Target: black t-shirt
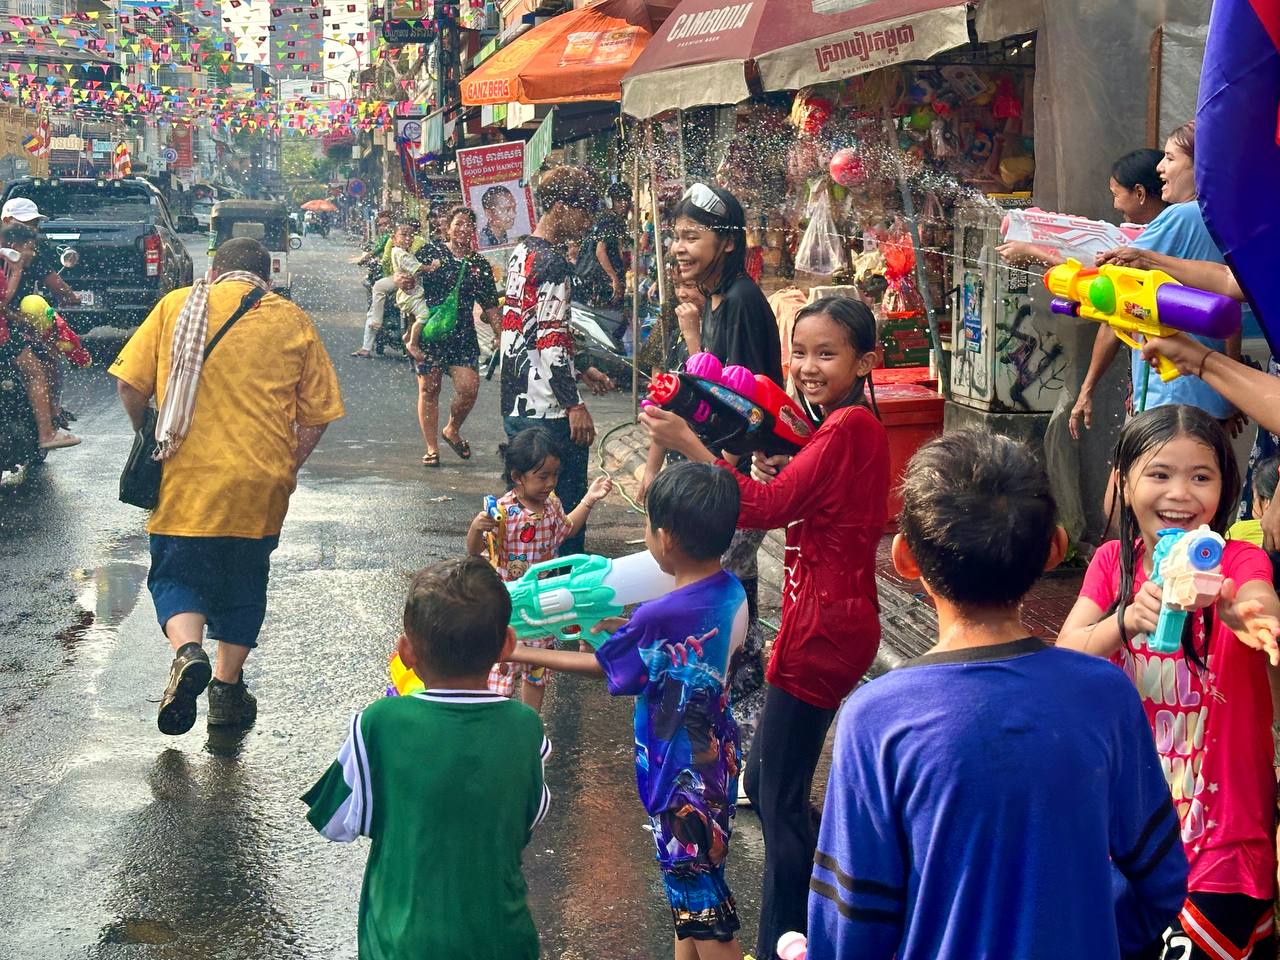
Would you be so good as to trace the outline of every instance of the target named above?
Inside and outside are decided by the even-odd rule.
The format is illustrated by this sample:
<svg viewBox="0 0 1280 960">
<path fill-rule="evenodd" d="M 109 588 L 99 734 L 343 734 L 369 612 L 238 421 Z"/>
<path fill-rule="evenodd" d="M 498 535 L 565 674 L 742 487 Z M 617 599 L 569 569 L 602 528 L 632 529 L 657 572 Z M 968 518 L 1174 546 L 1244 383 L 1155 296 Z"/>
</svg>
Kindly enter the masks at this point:
<svg viewBox="0 0 1280 960">
<path fill-rule="evenodd" d="M 429 244 L 420 250 L 416 256 L 421 263 L 440 260 L 441 266 L 432 272 L 424 272 L 420 275 L 426 302 L 430 307 L 444 302 L 457 282 L 463 263 L 442 241 Z M 475 252 L 466 259 L 467 267 L 459 292 L 459 317 L 471 317 L 473 304 L 478 304 L 483 310 L 499 306 L 498 294 L 491 264 L 484 256 Z"/>
<path fill-rule="evenodd" d="M 626 220 L 611 211 L 605 211 L 598 219 L 582 243 L 575 267 L 579 296 L 586 301 L 612 301 L 612 282 L 597 258 L 597 245 L 602 242 L 606 245 L 606 255 L 619 279 L 625 274 L 625 263 L 622 251 L 627 234 Z"/>
<path fill-rule="evenodd" d="M 709 297 L 702 322 L 702 349 L 716 356 L 726 365 L 740 365 L 755 373 L 764 374 L 781 386 L 783 382 L 780 340 L 775 317 L 762 291 L 746 274 L 739 274 L 723 293 L 719 306 L 712 311 Z"/>
<path fill-rule="evenodd" d="M 36 292 L 36 283 L 43 284 L 49 274 L 57 272 L 60 266 L 57 254 L 51 250 L 46 244 L 40 243 L 37 247 L 37 251 L 32 263 L 23 269 L 14 300 L 16 304 L 21 298 Z"/>
</svg>

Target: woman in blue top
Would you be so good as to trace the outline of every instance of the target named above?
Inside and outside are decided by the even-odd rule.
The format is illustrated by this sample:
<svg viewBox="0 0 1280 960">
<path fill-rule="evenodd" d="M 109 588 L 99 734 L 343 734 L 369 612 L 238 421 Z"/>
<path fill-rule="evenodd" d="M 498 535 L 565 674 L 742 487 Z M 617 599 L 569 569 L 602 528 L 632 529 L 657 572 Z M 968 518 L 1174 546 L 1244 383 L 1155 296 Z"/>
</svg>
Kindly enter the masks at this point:
<svg viewBox="0 0 1280 960">
<path fill-rule="evenodd" d="M 1169 204 L 1130 245 L 1136 247 L 1184 259 L 1225 262 L 1207 229 L 1197 203 L 1194 175 L 1194 146 L 1195 122 L 1191 121 L 1174 130 L 1164 145 L 1164 157 L 1157 169 L 1163 182 L 1162 198 Z M 1164 405 L 1180 403 L 1198 407 L 1222 422 L 1235 415 L 1235 408 L 1197 376 L 1185 375 L 1167 383 L 1150 373 L 1150 367 L 1138 351 L 1132 351 L 1133 408 L 1152 409 Z M 1091 394 L 1096 384 L 1110 366 L 1122 344 L 1109 326 L 1104 324 L 1099 326 L 1088 371 L 1080 388 L 1076 409 L 1083 413 L 1085 426 L 1091 426 Z M 1240 357 L 1241 335 L 1239 331 L 1226 341 L 1196 337 L 1202 343 L 1235 359 Z M 1099 256 L 1099 264 L 1124 259 L 1116 250 Z"/>
</svg>

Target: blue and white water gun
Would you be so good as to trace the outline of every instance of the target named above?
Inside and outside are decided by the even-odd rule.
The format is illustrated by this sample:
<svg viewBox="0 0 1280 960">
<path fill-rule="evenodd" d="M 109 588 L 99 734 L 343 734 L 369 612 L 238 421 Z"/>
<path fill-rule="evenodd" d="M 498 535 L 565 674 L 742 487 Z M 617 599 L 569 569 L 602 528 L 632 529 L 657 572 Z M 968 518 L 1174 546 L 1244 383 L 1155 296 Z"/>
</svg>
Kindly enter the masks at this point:
<svg viewBox="0 0 1280 960">
<path fill-rule="evenodd" d="M 1180 648 L 1187 613 L 1213 605 L 1220 593 L 1223 581 L 1221 563 L 1226 541 L 1205 524 L 1191 531 L 1176 528 L 1161 530 L 1152 557 L 1152 581 L 1162 588 L 1161 610 L 1155 633 L 1148 637 L 1147 646 L 1151 651 L 1170 654 Z"/>
</svg>

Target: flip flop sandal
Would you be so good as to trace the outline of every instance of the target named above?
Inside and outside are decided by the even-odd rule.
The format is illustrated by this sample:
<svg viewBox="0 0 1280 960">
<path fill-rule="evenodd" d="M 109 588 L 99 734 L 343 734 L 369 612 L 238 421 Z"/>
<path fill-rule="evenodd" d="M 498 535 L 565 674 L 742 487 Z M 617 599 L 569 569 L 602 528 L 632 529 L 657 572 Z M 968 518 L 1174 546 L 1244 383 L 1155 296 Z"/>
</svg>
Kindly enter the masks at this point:
<svg viewBox="0 0 1280 960">
<path fill-rule="evenodd" d="M 426 467 L 438 468 L 440 465 L 440 461 L 439 452 L 425 454 L 422 458 L 422 464 Z"/>
<path fill-rule="evenodd" d="M 362 350 L 357 350 L 351 354 L 352 357 L 363 358 L 369 358 L 372 356 L 370 352 Z"/>
<path fill-rule="evenodd" d="M 39 443 L 39 448 L 43 450 L 49 450 L 65 448 L 77 445 L 81 443 L 80 438 L 63 430 L 58 430 L 50 440 Z"/>
<path fill-rule="evenodd" d="M 442 434 L 442 438 L 463 461 L 471 459 L 472 452 L 468 441 L 462 438 L 460 438 L 455 442 Z"/>
</svg>

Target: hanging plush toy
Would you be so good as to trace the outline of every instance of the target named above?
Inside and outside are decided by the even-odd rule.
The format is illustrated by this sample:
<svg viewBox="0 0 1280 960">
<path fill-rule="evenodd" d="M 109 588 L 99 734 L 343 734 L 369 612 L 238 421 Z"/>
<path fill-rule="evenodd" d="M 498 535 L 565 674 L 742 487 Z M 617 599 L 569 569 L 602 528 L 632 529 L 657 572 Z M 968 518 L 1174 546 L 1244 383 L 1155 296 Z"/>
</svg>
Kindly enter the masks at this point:
<svg viewBox="0 0 1280 960">
<path fill-rule="evenodd" d="M 992 114 L 995 119 L 1018 119 L 1022 117 L 1022 103 L 1016 94 L 1012 80 L 1007 76 L 1001 76 L 997 81 L 995 94 L 992 100 Z"/>
<path fill-rule="evenodd" d="M 835 105 L 830 98 L 817 94 L 811 89 L 799 91 L 796 95 L 791 112 L 791 120 L 799 132 L 808 137 L 816 137 L 833 114 Z"/>
</svg>

